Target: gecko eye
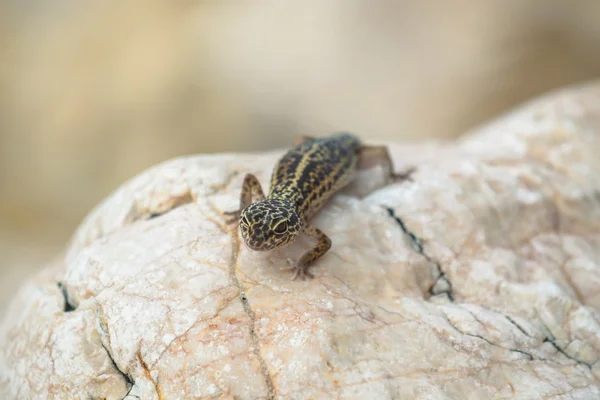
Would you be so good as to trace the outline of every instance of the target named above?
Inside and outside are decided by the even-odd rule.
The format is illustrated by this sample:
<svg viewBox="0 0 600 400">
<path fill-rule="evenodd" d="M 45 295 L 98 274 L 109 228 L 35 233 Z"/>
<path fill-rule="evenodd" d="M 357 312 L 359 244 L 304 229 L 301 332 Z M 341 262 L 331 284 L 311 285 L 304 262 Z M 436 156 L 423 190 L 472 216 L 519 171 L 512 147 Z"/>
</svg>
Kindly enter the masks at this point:
<svg viewBox="0 0 600 400">
<path fill-rule="evenodd" d="M 287 221 L 281 221 L 275 226 L 274 231 L 275 233 L 280 234 L 284 234 L 288 229 Z"/>
</svg>

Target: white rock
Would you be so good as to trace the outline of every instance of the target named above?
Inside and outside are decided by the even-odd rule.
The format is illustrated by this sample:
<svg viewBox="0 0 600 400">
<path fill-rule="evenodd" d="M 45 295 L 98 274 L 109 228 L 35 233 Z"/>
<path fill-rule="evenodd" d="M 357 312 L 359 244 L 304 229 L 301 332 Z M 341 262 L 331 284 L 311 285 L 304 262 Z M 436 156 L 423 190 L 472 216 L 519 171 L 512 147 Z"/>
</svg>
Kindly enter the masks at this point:
<svg viewBox="0 0 600 400">
<path fill-rule="evenodd" d="M 260 254 L 245 248 L 236 231 L 226 227 L 222 213 L 236 205 L 244 172 L 252 171 L 266 184 L 279 151 L 262 155 L 229 154 L 180 158 L 154 167 L 122 186 L 85 219 L 63 257 L 25 283 L 14 299 L 0 330 L 0 393 L 7 399 L 50 398 L 96 398 L 187 399 L 195 397 L 305 399 L 494 399 L 600 399 L 600 85 L 564 91 L 534 102 L 451 145 L 389 145 L 398 170 L 415 164 L 414 181 L 391 185 L 357 199 L 348 190 L 335 198 L 313 222 L 333 239 L 333 247 L 313 269 L 316 279 L 306 282 L 290 281 L 290 272 L 281 271 L 287 257 L 296 258 L 311 244 L 305 239 L 285 249 Z"/>
</svg>

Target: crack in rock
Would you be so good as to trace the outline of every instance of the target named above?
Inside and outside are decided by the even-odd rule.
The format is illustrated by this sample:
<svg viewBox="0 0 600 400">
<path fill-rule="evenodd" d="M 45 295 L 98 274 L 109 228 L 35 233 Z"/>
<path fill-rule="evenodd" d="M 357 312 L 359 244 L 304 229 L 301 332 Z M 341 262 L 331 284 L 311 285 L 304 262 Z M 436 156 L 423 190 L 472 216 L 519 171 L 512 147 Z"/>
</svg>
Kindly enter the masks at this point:
<svg viewBox="0 0 600 400">
<path fill-rule="evenodd" d="M 549 337 L 547 337 L 542 341 L 545 343 L 550 343 L 558 352 L 562 354 L 569 359 L 570 359 L 578 363 L 587 366 L 591 371 L 592 367 L 592 364 L 588 363 L 566 353 L 566 351 L 557 344 L 556 344 L 555 340 Z"/>
<path fill-rule="evenodd" d="M 239 251 L 239 242 L 236 234 L 238 229 L 236 228 L 232 237 L 232 246 L 234 250 L 233 258 L 230 264 L 230 278 L 232 282 L 237 288 L 239 292 L 239 297 L 245 312 L 250 319 L 249 330 L 253 346 L 254 353 L 258 360 L 267 388 L 268 393 L 267 398 L 270 400 L 275 400 L 275 391 L 272 378 L 268 370 L 266 362 L 262 356 L 259 338 L 255 330 L 256 318 L 254 311 L 252 309 L 243 286 L 237 277 L 235 272 Z"/>
<path fill-rule="evenodd" d="M 579 359 L 577 357 L 569 355 L 565 350 L 556 343 L 556 339 L 550 330 L 548 326 L 544 324 L 544 327 L 547 333 L 545 339 L 544 337 L 543 343 L 550 343 L 558 352 L 562 354 L 569 359 L 574 361 L 579 364 L 585 365 L 591 370 L 593 365 L 599 360 L 594 361 L 593 363 L 589 363 Z"/>
<path fill-rule="evenodd" d="M 129 385 L 129 389 L 128 391 L 123 398 L 124 399 L 127 397 L 133 388 L 135 384 L 135 382 L 131 377 L 131 376 L 122 371 L 117 364 L 108 348 L 102 342 L 102 346 L 106 352 L 108 357 L 112 364 L 113 368 L 121 374 L 128 384 Z"/>
<path fill-rule="evenodd" d="M 517 323 L 514 319 L 507 315 L 502 313 L 499 313 L 502 315 L 513 325 L 521 332 L 526 336 L 532 338 L 532 336 L 528 333 L 525 330 L 521 325 Z"/>
<path fill-rule="evenodd" d="M 63 312 L 68 313 L 76 310 L 76 307 L 72 305 L 69 301 L 69 297 L 68 292 L 66 288 L 63 284 L 61 281 L 57 282 L 57 285 L 61 292 L 64 299 L 64 303 Z"/>
<path fill-rule="evenodd" d="M 423 246 L 424 240 L 419 237 L 409 230 L 401 218 L 396 215 L 394 210 L 390 207 L 384 207 L 390 217 L 392 217 L 399 226 L 405 235 L 409 237 L 412 246 L 415 251 L 424 257 L 429 262 L 433 264 L 436 268 L 438 276 L 435 282 L 430 286 L 429 291 L 430 296 L 433 296 L 441 294 L 445 294 L 451 302 L 454 302 L 454 298 L 453 287 L 451 282 L 442 268 L 440 263 L 425 252 Z"/>
<path fill-rule="evenodd" d="M 472 337 L 477 338 L 484 341 L 490 345 L 496 347 L 512 352 L 516 352 L 527 356 L 530 360 L 534 360 L 536 358 L 532 354 L 526 351 L 519 349 L 515 348 L 511 348 L 505 347 L 493 342 L 490 340 L 480 335 L 468 333 L 461 330 L 446 317 L 446 320 L 449 324 L 453 328 L 458 332 L 464 335 Z"/>
<path fill-rule="evenodd" d="M 458 332 L 467 336 L 478 338 L 493 346 L 498 347 L 513 352 L 517 352 L 527 356 L 531 361 L 536 360 L 547 362 L 552 362 L 553 360 L 541 357 L 536 357 L 527 351 L 516 348 L 508 348 L 500 345 L 480 335 L 468 333 L 461 330 L 446 317 L 446 321 Z M 549 343 L 560 353 L 579 364 L 585 365 L 591 370 L 593 364 L 585 362 L 567 354 L 566 351 L 556 344 L 554 339 L 547 337 L 543 341 L 543 343 Z M 510 317 L 504 314 L 501 314 L 525 335 L 530 338 L 533 338 L 523 328 Z"/>
</svg>

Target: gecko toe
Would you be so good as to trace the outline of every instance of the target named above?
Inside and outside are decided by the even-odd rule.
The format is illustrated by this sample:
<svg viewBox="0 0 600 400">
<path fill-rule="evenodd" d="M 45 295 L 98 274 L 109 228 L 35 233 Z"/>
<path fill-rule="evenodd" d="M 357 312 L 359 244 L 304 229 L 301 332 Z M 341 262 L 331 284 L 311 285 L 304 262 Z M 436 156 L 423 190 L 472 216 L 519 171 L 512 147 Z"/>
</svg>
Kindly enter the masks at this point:
<svg viewBox="0 0 600 400">
<path fill-rule="evenodd" d="M 288 266 L 279 268 L 282 271 L 288 271 L 293 270 L 294 272 L 290 280 L 305 280 L 308 278 L 314 278 L 314 275 L 308 271 L 308 267 L 300 265 L 289 258 L 286 259 Z"/>
<path fill-rule="evenodd" d="M 294 275 L 292 276 L 291 280 L 295 280 L 299 279 L 304 281 L 305 280 L 314 278 L 314 275 L 308 271 L 308 268 L 299 266 L 298 265 L 295 269 Z"/>
</svg>

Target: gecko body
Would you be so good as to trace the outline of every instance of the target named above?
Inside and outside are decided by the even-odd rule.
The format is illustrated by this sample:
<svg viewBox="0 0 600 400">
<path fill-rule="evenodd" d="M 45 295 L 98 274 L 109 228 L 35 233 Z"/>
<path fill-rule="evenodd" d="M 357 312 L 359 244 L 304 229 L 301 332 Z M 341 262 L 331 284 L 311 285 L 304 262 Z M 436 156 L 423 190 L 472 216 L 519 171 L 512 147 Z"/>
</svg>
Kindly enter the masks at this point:
<svg viewBox="0 0 600 400">
<path fill-rule="evenodd" d="M 310 225 L 309 221 L 335 193 L 351 182 L 354 176 L 363 146 L 356 136 L 346 133 L 340 133 L 324 138 L 301 137 L 296 146 L 287 152 L 275 165 L 271 178 L 269 194 L 265 196 L 259 181 L 254 175 L 248 173 L 245 177 L 240 198 L 240 209 L 224 213 L 232 217 L 230 221 L 238 221 L 242 238 L 249 248 L 258 251 L 266 251 L 292 244 L 301 232 L 315 238 L 318 242 L 316 246 L 304 254 L 291 268 L 296 269 L 292 279 L 313 277 L 308 268 L 331 248 L 331 240 L 322 231 Z M 385 159 L 390 163 L 389 156 L 385 148 Z"/>
</svg>

